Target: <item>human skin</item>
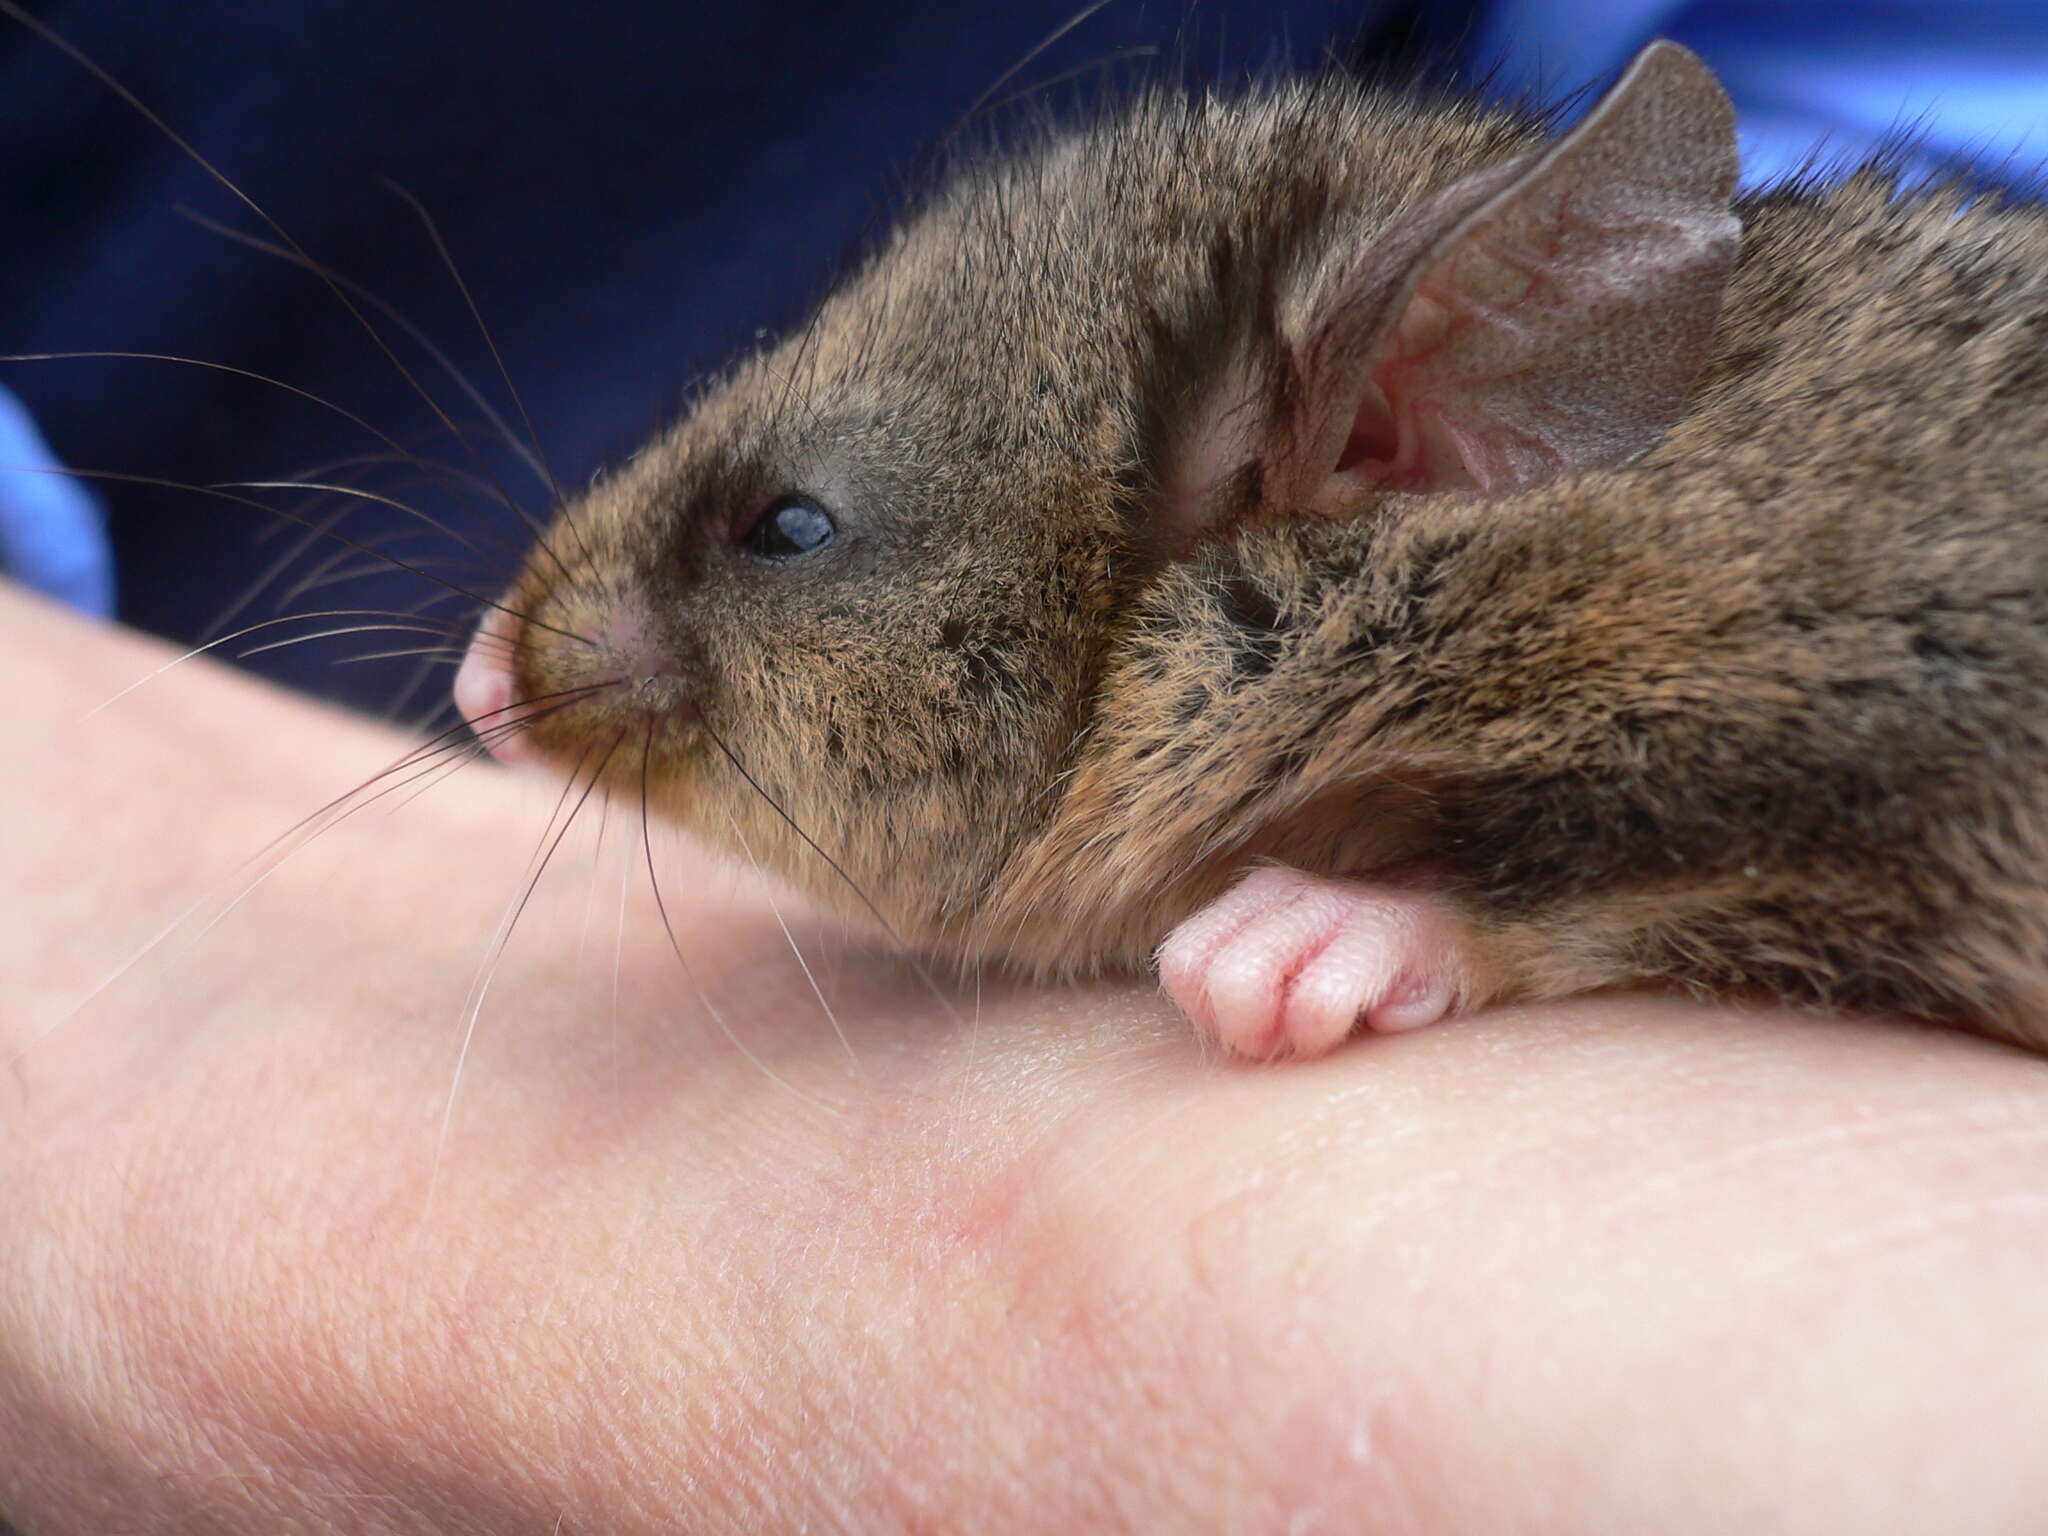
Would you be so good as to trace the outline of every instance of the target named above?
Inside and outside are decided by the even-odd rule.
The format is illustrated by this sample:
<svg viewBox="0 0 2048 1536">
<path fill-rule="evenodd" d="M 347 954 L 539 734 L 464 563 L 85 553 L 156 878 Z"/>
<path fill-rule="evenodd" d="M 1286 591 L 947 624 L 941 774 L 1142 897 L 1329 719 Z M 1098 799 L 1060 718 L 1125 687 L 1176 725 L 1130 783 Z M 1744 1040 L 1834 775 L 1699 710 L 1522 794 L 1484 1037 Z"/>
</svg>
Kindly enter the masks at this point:
<svg viewBox="0 0 2048 1536">
<path fill-rule="evenodd" d="M 2038 1531 L 2048 1492 L 2039 1435 L 2048 1395 L 2048 1065 L 1993 1042 L 1910 1026 L 1620 998 L 1497 1012 L 1288 1066 L 1207 1057 L 1150 986 L 931 991 L 905 962 L 788 912 L 846 1038 L 826 1021 L 762 887 L 657 840 L 663 898 L 703 995 L 684 976 L 647 894 L 636 815 L 612 806 L 602 855 L 573 836 L 504 949 L 457 1077 L 468 990 L 560 791 L 479 766 L 388 815 L 389 800 L 319 837 L 210 928 L 211 908 L 87 1000 L 150 936 L 301 815 L 400 754 L 400 737 L 193 662 L 80 719 L 162 660 L 157 648 L 0 591 L 10 730 L 0 744 L 7 921 L 0 926 L 0 1509 L 24 1532 L 881 1530 Z"/>
</svg>

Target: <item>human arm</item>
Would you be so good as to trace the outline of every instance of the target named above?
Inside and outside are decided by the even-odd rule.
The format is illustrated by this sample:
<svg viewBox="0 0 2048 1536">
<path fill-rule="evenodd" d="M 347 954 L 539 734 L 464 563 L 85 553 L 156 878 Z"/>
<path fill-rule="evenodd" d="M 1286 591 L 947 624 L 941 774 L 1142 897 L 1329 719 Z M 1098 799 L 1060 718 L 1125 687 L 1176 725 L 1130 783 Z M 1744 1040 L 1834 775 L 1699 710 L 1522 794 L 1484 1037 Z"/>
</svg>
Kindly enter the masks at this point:
<svg viewBox="0 0 2048 1536">
<path fill-rule="evenodd" d="M 638 820 L 615 804 L 607 836 L 620 866 L 564 855 L 508 944 L 457 1078 L 469 986 L 559 791 L 475 768 L 390 816 L 377 806 L 314 841 L 202 936 L 170 940 L 62 1023 L 96 983 L 278 831 L 405 749 L 393 735 L 190 663 L 81 723 L 78 717 L 161 661 L 157 650 L 1 593 L 0 650 L 14 659 L 0 854 L 12 890 L 0 940 L 0 1094 L 0 1509 L 26 1533 L 121 1529 L 488 1531 L 847 1528 L 1624 1529 L 2023 1529 L 2048 1499 L 2033 1433 L 2048 1405 L 2048 1068 L 2013 1050 L 1956 1034 L 1622 998 L 1495 1014 L 1277 1069 L 1207 1060 L 1147 985 L 928 993 L 906 964 L 791 919 L 853 1049 L 850 1065 L 759 889 L 658 840 L 663 892 L 682 947 L 746 1055 L 706 1015 L 634 877 L 612 1013 L 612 905 L 638 851 Z"/>
</svg>

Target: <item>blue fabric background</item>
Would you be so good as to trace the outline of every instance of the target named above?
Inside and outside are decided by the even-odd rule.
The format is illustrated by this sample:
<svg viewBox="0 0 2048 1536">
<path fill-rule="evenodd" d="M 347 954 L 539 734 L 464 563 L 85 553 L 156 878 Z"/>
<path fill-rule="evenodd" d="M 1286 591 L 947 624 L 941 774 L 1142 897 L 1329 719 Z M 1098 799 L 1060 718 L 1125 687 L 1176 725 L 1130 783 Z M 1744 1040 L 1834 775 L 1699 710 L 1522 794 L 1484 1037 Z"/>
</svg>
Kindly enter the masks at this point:
<svg viewBox="0 0 2048 1536">
<path fill-rule="evenodd" d="M 482 0 L 47 0 L 38 13 L 160 112 L 324 263 L 398 304 L 510 413 L 485 348 L 411 213 L 377 178 L 401 181 L 433 210 L 532 410 L 546 454 L 565 484 L 577 485 L 672 413 L 687 382 L 764 329 L 787 327 L 848 257 L 921 155 L 1033 46 L 1073 15 L 1073 0 L 979 8 L 917 0 L 887 8 L 614 0 L 582 7 Z M 1497 4 L 1337 0 L 1119 0 L 1080 22 L 997 91 L 1068 103 L 1145 69 L 1225 79 L 1280 58 L 1424 56 L 1499 69 L 1494 88 L 1512 93 L 1587 84 L 1661 30 L 1699 47 L 1738 96 L 1753 173 L 1795 165 L 1817 138 L 1847 153 L 1910 121 L 1931 130 L 1931 150 L 2021 180 L 2048 149 L 2048 7 L 2035 0 L 1740 3 L 1736 0 L 1500 0 Z M 472 462 L 317 280 L 196 226 L 181 208 L 263 234 L 261 224 L 124 105 L 39 38 L 0 20 L 0 352 L 110 349 L 181 354 L 271 374 L 358 412 L 404 443 L 514 487 L 538 514 L 546 498 L 512 454 L 480 432 Z M 203 483 L 283 477 L 376 451 L 378 443 L 332 413 L 238 377 L 143 361 L 90 360 L 0 366 L 64 464 Z M 295 597 L 289 579 L 245 609 L 236 600 L 291 553 L 294 531 L 237 505 L 124 484 L 103 487 L 125 619 L 186 640 L 296 606 L 409 608 L 427 591 L 417 578 L 386 571 Z M 54 477 L 0 473 L 0 560 L 89 608 L 106 601 L 89 507 Z M 375 644 L 352 638 L 268 654 L 254 664 L 374 709 L 392 708 L 417 670 L 409 660 L 334 665 Z M 522 535 L 489 497 L 391 472 L 366 482 L 458 523 Z M 450 546 L 385 508 L 361 507 L 343 528 L 417 559 L 445 559 Z M 0 404 L 0 465 L 30 463 L 38 447 Z M 413 348 L 406 360 L 465 423 L 477 418 Z M 447 575 L 493 585 L 510 556 L 488 568 L 471 558 Z"/>
</svg>

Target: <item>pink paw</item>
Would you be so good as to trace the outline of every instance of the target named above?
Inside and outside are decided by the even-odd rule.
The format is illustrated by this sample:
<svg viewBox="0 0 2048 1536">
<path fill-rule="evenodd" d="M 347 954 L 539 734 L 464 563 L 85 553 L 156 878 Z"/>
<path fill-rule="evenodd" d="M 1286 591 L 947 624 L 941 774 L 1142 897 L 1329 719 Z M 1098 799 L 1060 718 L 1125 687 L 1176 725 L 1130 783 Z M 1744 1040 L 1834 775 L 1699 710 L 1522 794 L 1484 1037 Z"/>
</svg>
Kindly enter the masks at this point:
<svg viewBox="0 0 2048 1536">
<path fill-rule="evenodd" d="M 1158 958 L 1163 988 L 1198 1026 L 1234 1052 L 1255 1057 L 1319 1055 L 1341 1042 L 1361 1022 L 1378 1032 L 1402 1031 L 1433 1023 L 1480 994 L 1479 971 L 1464 926 L 1441 896 L 1323 879 L 1285 868 L 1260 868 L 1181 924 L 1163 943 Z"/>
</svg>

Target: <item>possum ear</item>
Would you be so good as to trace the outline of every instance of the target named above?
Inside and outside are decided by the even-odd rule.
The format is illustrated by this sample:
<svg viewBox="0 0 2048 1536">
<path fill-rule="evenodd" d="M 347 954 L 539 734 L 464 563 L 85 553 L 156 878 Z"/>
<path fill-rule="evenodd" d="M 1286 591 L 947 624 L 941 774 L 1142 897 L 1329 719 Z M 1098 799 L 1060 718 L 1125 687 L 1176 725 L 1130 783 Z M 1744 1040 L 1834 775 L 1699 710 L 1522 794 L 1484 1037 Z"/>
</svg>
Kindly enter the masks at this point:
<svg viewBox="0 0 2048 1536">
<path fill-rule="evenodd" d="M 1732 105 L 1705 64 L 1685 49 L 1660 41 L 1645 49 L 1583 123 L 1545 151 L 1467 178 L 1404 215 L 1306 300 L 1294 352 L 1300 393 L 1286 431 L 1274 441 L 1283 507 L 1336 510 L 1363 489 L 1511 491 L 1562 475 L 1623 462 L 1650 447 L 1675 420 L 1706 356 L 1741 229 L 1729 206 L 1738 174 Z"/>
<path fill-rule="evenodd" d="M 1204 481 L 1256 460 L 1263 507 L 1284 514 L 1347 509 L 1369 488 L 1497 493 L 1629 459 L 1647 448 L 1673 423 L 1705 358 L 1741 228 L 1728 206 L 1738 176 L 1732 107 L 1709 69 L 1688 50 L 1664 41 L 1647 47 L 1586 119 L 1551 147 L 1463 178 L 1392 221 L 1354 251 L 1325 252 L 1280 307 L 1282 377 L 1274 405 L 1219 411 L 1196 425 L 1184 462 Z M 1184 505 L 1188 522 L 1205 522 L 1199 506 Z"/>
</svg>

